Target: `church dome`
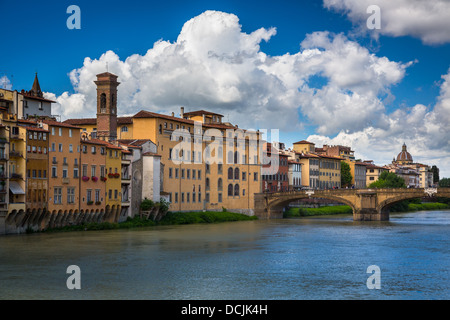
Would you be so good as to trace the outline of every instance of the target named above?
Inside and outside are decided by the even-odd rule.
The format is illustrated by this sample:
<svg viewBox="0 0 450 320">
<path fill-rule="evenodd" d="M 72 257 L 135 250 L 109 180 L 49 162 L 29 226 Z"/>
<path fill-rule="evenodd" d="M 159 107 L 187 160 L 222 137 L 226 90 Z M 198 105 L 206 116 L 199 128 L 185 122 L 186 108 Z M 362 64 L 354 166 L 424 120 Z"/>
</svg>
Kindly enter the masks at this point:
<svg viewBox="0 0 450 320">
<path fill-rule="evenodd" d="M 413 159 L 411 155 L 407 150 L 407 147 L 405 143 L 402 148 L 402 150 L 398 155 L 396 161 L 405 163 L 403 162 L 413 163 Z"/>
</svg>

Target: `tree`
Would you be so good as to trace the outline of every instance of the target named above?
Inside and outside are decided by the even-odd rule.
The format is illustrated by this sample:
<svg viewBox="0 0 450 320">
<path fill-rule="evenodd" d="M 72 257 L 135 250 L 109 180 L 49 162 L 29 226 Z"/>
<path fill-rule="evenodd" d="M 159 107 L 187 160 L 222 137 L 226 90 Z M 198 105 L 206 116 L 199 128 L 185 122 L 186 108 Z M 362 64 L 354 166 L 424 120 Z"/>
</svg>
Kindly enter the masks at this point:
<svg viewBox="0 0 450 320">
<path fill-rule="evenodd" d="M 444 178 L 440 180 L 439 183 L 439 187 L 450 187 L 450 178 Z"/>
<path fill-rule="evenodd" d="M 392 172 L 384 171 L 379 177 L 379 179 L 369 185 L 369 188 L 406 188 L 406 185 L 404 179 Z"/>
<path fill-rule="evenodd" d="M 435 165 L 433 165 L 431 169 L 431 170 L 433 173 L 433 183 L 438 183 L 440 181 L 439 174 L 439 168 Z"/>
<path fill-rule="evenodd" d="M 352 178 L 351 171 L 349 164 L 343 161 L 341 163 L 341 186 L 344 187 L 350 186 L 352 182 Z"/>
</svg>

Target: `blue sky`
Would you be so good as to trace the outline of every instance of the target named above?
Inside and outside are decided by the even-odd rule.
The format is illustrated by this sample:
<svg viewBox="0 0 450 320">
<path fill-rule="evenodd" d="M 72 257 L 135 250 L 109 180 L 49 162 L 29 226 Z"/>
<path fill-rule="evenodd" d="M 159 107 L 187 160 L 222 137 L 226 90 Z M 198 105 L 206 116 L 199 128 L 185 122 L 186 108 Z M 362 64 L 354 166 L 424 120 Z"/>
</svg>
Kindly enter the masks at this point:
<svg viewBox="0 0 450 320">
<path fill-rule="evenodd" d="M 393 80 L 387 80 L 380 84 L 381 89 L 368 94 L 369 99 L 377 98 L 370 103 L 375 113 L 382 113 L 384 118 L 372 123 L 371 115 L 364 119 L 353 114 L 355 121 L 328 129 L 313 113 L 308 113 L 308 102 L 317 107 L 326 104 L 326 95 L 309 92 L 291 103 L 304 103 L 301 108 L 294 106 L 289 118 L 296 114 L 298 125 L 288 121 L 285 126 L 278 124 L 282 138 L 287 144 L 310 137 L 319 144 L 324 141 L 335 143 L 348 142 L 364 158 L 372 158 L 383 164 L 400 151 L 404 140 L 422 162 L 437 163 L 443 167 L 448 166 L 450 147 L 445 130 L 449 128 L 447 119 L 436 128 L 423 131 L 395 130 L 393 118 L 399 121 L 398 126 L 407 125 L 391 114 L 402 109 L 412 124 L 414 106 L 424 105 L 426 109 L 423 114 L 430 118 L 439 118 L 434 112 L 445 110 L 446 106 L 436 105 L 443 100 L 443 76 L 449 73 L 450 61 L 450 41 L 444 34 L 441 39 L 431 41 L 427 31 L 437 27 L 416 22 L 417 27 L 403 16 L 395 16 L 398 9 L 384 0 L 370 1 L 381 6 L 382 28 L 377 37 L 370 31 L 358 32 L 368 16 L 356 1 L 288 1 L 284 0 L 272 1 L 180 1 L 176 0 L 162 1 L 10 1 L 0 0 L 2 12 L 11 12 L 2 18 L 2 31 L 6 36 L 0 51 L 0 77 L 5 76 L 11 81 L 14 89 L 31 89 L 35 71 L 39 73 L 41 88 L 59 98 L 65 93 L 70 98 L 80 93 L 86 96 L 85 102 L 89 105 L 89 92 L 75 86 L 68 74 L 74 70 L 86 70 L 95 64 L 84 64 L 84 59 L 99 60 L 109 50 L 116 55 L 117 63 L 111 60 L 111 71 L 121 74 L 118 65 L 134 54 L 143 58 L 159 39 L 175 44 L 184 24 L 210 10 L 236 15 L 241 26 L 240 35 L 250 34 L 263 27 L 269 41 L 259 40 L 260 52 L 277 60 L 288 54 L 293 55 L 303 52 L 302 41 L 315 32 L 326 32 L 344 35 L 343 43 L 368 50 L 368 54 L 361 54 L 361 58 L 370 59 L 369 55 L 392 62 L 396 71 L 405 72 Z M 193 97 L 184 101 L 194 101 L 198 108 L 218 111 L 221 104 L 232 121 L 238 123 L 242 120 L 234 110 L 246 107 L 247 101 L 232 103 L 229 111 L 223 101 L 209 107 L 213 98 L 203 101 Z M 329 68 L 307 78 L 308 89 L 331 87 L 334 67 Z M 81 10 L 81 30 L 69 30 L 66 26 L 67 6 L 77 4 Z M 352 86 L 338 85 L 341 99 L 367 94 L 371 79 L 367 79 L 366 87 L 358 91 Z M 122 100 L 123 104 L 130 103 L 126 113 L 150 108 L 137 95 L 128 101 Z M 395 132 L 396 138 L 379 144 L 375 152 L 366 143 Z M 450 19 L 449 13 L 432 12 L 436 15 L 436 25 Z M 152 101 L 151 106 L 162 110 L 177 103 L 164 102 L 157 106 L 159 100 Z M 435 132 L 443 132 L 442 143 L 430 146 Z M 274 114 L 284 109 L 281 103 L 267 103 L 267 109 L 274 108 Z M 61 103 L 59 112 L 74 116 L 67 110 L 73 105 Z M 320 49 L 337 55 L 337 40 L 334 46 Z M 418 5 L 415 9 L 429 15 L 430 7 Z M 384 132 L 377 134 L 370 133 L 364 126 Z M 277 93 L 270 93 L 266 100 L 276 99 Z M 310 41 L 316 45 L 321 38 L 317 36 Z M 400 27 L 389 24 L 394 18 Z M 276 34 L 269 34 L 270 28 L 276 28 Z M 255 80 L 252 85 L 264 86 Z M 329 36 L 331 43 L 337 36 Z M 264 120 L 255 124 L 264 126 Z M 264 103 L 260 110 L 266 112 Z M 419 138 L 428 135 L 428 140 Z M 419 139 L 421 144 L 414 146 Z"/>
</svg>

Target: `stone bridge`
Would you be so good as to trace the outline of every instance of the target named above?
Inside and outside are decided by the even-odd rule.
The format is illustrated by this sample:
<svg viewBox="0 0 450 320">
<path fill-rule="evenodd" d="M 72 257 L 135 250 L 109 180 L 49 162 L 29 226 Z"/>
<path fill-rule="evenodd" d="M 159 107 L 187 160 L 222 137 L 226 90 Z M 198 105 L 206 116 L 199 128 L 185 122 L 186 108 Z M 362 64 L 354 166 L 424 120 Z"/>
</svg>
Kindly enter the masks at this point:
<svg viewBox="0 0 450 320">
<path fill-rule="evenodd" d="M 415 189 L 400 188 L 396 189 L 347 189 L 294 191 L 290 192 L 266 193 L 255 194 L 255 215 L 262 219 L 275 219 L 283 217 L 283 209 L 290 203 L 294 201 L 309 198 L 324 198 L 348 205 L 353 209 L 353 217 L 354 221 L 382 221 L 389 220 L 389 207 L 401 201 L 410 199 L 428 197 L 441 197 L 450 198 L 450 188 L 437 188 Z"/>
</svg>

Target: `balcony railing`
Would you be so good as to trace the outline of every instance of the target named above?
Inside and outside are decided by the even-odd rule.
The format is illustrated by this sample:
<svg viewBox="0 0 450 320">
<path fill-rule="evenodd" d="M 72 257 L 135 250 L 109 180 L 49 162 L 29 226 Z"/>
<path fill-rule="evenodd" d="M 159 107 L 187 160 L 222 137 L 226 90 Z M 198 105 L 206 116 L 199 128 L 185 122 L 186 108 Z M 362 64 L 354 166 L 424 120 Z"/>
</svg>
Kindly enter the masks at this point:
<svg viewBox="0 0 450 320">
<path fill-rule="evenodd" d="M 9 153 L 10 157 L 22 157 L 22 152 L 16 151 L 10 151 Z"/>
<path fill-rule="evenodd" d="M 12 173 L 10 177 L 10 179 L 22 179 L 22 174 L 14 173 Z"/>
</svg>

